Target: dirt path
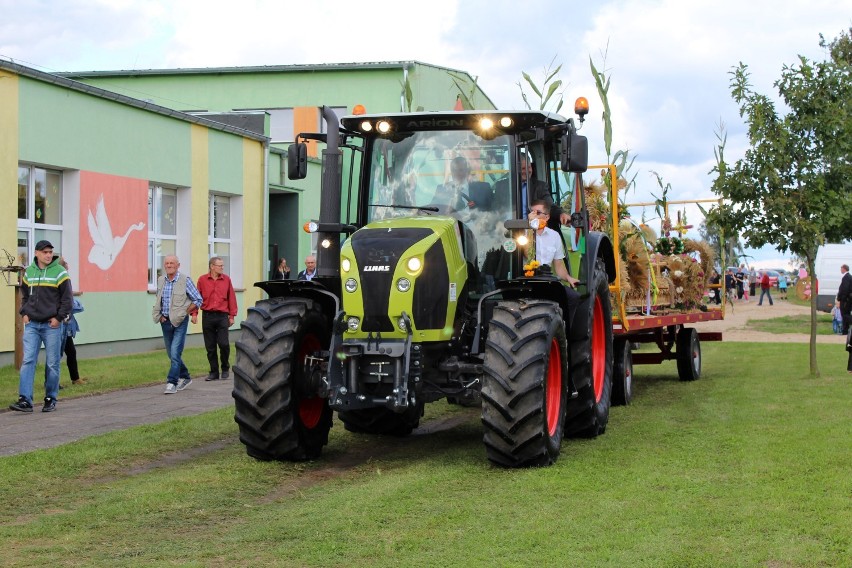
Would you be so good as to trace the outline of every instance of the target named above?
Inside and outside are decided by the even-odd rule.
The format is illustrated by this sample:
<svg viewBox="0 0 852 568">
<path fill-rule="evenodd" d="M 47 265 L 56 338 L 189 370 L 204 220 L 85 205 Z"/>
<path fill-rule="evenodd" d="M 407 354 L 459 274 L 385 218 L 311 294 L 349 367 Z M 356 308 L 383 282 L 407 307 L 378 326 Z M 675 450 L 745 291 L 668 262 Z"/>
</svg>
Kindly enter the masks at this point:
<svg viewBox="0 0 852 568">
<path fill-rule="evenodd" d="M 723 332 L 723 340 L 731 342 L 766 342 L 807 343 L 810 337 L 807 329 L 803 329 L 803 333 L 794 333 L 776 334 L 751 330 L 746 327 L 748 320 L 765 319 L 794 315 L 809 315 L 809 307 L 796 305 L 783 300 L 775 299 L 774 305 L 770 306 L 766 303 L 762 306 L 757 306 L 756 300 L 752 299 L 748 302 L 736 301 L 732 311 L 730 304 L 726 305 L 725 319 L 720 321 L 713 321 L 696 324 L 696 328 L 701 332 Z M 817 335 L 817 343 L 826 343 L 843 344 L 845 337 L 840 335 Z"/>
</svg>

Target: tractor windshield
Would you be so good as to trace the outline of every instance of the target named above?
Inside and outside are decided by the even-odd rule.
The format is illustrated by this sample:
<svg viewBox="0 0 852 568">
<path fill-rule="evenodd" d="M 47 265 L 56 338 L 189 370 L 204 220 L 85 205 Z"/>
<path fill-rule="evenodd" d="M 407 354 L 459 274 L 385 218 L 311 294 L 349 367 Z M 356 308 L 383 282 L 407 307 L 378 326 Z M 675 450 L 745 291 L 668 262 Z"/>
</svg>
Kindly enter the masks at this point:
<svg viewBox="0 0 852 568">
<path fill-rule="evenodd" d="M 465 230 L 474 235 L 476 243 L 475 264 L 482 268 L 488 252 L 500 249 L 509 235 L 503 227 L 504 220 L 514 218 L 510 188 L 510 158 L 513 147 L 509 136 L 501 136 L 487 140 L 470 131 L 422 131 L 398 134 L 395 139 L 375 139 L 370 166 L 369 195 L 367 215 L 369 221 L 408 216 L 431 215 L 447 215 L 457 219 L 463 223 Z"/>
<path fill-rule="evenodd" d="M 495 184 L 509 176 L 510 139 L 505 135 L 488 141 L 469 131 L 424 131 L 401 135 L 398 140 L 376 139 L 370 167 L 370 193 L 368 219 L 375 220 L 393 217 L 433 214 L 450 215 L 464 221 L 480 214 L 495 213 L 504 219 L 510 216 L 509 194 L 498 200 L 494 194 Z"/>
</svg>

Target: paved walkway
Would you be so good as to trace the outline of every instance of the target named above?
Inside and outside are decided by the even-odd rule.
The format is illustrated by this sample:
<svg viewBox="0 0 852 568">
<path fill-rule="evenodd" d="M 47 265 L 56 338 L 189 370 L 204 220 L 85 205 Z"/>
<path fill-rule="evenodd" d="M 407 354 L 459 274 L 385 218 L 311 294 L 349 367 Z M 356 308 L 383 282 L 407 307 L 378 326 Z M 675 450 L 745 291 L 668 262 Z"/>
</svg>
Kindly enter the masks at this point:
<svg viewBox="0 0 852 568">
<path fill-rule="evenodd" d="M 233 383 L 231 379 L 206 382 L 203 375 L 194 379 L 191 385 L 184 390 L 174 394 L 164 395 L 164 384 L 131 389 L 87 397 L 63 400 L 61 390 L 56 412 L 41 413 L 41 404 L 36 404 L 33 414 L 7 410 L 0 410 L 0 456 L 8 456 L 38 449 L 50 448 L 88 437 L 138 425 L 157 423 L 174 417 L 191 415 L 233 405 L 232 393 Z"/>
</svg>

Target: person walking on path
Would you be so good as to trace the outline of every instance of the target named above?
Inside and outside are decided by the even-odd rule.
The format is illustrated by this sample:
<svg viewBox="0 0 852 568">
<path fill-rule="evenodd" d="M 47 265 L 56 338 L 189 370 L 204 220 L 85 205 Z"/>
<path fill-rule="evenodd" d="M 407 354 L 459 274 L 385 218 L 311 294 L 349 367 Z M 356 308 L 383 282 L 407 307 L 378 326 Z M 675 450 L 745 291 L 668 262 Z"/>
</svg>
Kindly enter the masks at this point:
<svg viewBox="0 0 852 568">
<path fill-rule="evenodd" d="M 850 325 L 852 321 L 852 274 L 849 273 L 849 265 L 843 264 L 840 269 L 842 276 L 836 299 L 840 302 L 841 309 L 841 313 L 843 317 L 843 327 L 842 332 L 844 335 L 848 334 Z"/>
<path fill-rule="evenodd" d="M 746 284 L 748 271 L 743 263 L 741 264 L 735 275 L 737 294 L 737 299 L 742 300 L 745 294 L 746 301 L 748 301 L 747 292 L 747 288 Z"/>
<path fill-rule="evenodd" d="M 753 268 L 749 272 L 748 278 L 749 288 L 749 294 L 752 298 L 756 296 L 756 288 L 759 282 L 760 278 L 760 274 Z"/>
<path fill-rule="evenodd" d="M 79 325 L 76 319 L 75 314 L 83 312 L 84 308 L 79 300 L 72 297 L 72 308 L 71 313 L 63 323 L 63 327 L 62 338 L 63 342 L 61 353 L 64 353 L 72 385 L 84 385 L 86 381 L 80 377 L 77 359 L 76 347 L 74 341 L 76 334 L 80 329 Z M 59 257 L 59 264 L 67 271 L 68 265 L 64 258 Z M 60 389 L 64 388 L 60 385 Z"/>
<path fill-rule="evenodd" d="M 770 306 L 774 305 L 773 300 L 771 294 L 771 286 L 769 277 L 768 272 L 761 272 L 759 278 L 761 290 L 760 298 L 757 306 L 762 306 L 764 296 L 768 297 L 769 302 Z"/>
<path fill-rule="evenodd" d="M 35 260 L 25 269 L 22 279 L 22 306 L 20 312 L 22 316 L 24 328 L 23 346 L 24 350 L 19 379 L 19 399 L 9 407 L 14 411 L 33 412 L 33 398 L 35 371 L 41 345 L 44 344 L 46 356 L 45 373 L 45 396 L 42 412 L 50 412 L 56 409 L 60 378 L 60 361 L 62 345 L 62 323 L 72 312 L 72 289 L 68 273 L 53 256 L 53 246 L 48 240 L 40 240 L 35 247 Z"/>
<path fill-rule="evenodd" d="M 221 361 L 221 379 L 229 379 L 229 355 L 230 351 L 228 331 L 233 324 L 237 311 L 237 304 L 235 292 L 231 279 L 224 272 L 224 263 L 221 257 L 215 256 L 209 260 L 209 273 L 198 278 L 197 288 L 203 299 L 201 307 L 202 315 L 202 331 L 210 369 L 207 381 L 220 379 L 220 359 Z M 219 353 L 217 358 L 217 345 Z"/>
<path fill-rule="evenodd" d="M 312 280 L 316 275 L 316 257 L 313 255 L 308 255 L 305 259 L 305 270 L 300 271 L 297 276 L 297 280 Z"/>
<path fill-rule="evenodd" d="M 778 278 L 778 282 L 779 298 L 783 300 L 787 300 L 787 278 L 785 273 L 781 272 Z"/>
<path fill-rule="evenodd" d="M 164 394 L 171 394 L 184 389 L 192 383 L 189 372 L 182 359 L 182 355 L 188 326 L 188 315 L 193 324 L 197 323 L 197 313 L 202 304 L 202 297 L 191 279 L 178 271 L 180 263 L 176 256 L 170 255 L 164 258 L 164 274 L 158 278 L 157 296 L 152 310 L 153 321 L 161 325 L 166 350 L 171 363 L 167 378 L 167 383 Z"/>
</svg>

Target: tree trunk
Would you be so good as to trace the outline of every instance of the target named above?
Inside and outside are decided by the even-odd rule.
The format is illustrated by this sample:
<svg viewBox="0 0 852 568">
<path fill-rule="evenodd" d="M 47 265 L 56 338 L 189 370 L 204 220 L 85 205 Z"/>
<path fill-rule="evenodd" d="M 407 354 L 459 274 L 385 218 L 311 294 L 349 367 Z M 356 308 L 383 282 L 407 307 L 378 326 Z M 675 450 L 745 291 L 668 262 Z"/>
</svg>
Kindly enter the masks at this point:
<svg viewBox="0 0 852 568">
<path fill-rule="evenodd" d="M 810 365 L 810 373 L 812 377 L 818 378 L 820 375 L 817 362 L 816 344 L 817 316 L 817 302 L 818 288 L 819 284 L 816 279 L 815 268 L 815 254 L 807 254 L 806 259 L 808 269 L 808 273 L 811 279 L 810 310 L 810 347 L 809 351 Z"/>
</svg>

